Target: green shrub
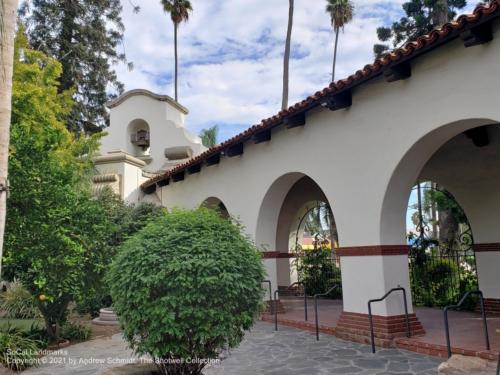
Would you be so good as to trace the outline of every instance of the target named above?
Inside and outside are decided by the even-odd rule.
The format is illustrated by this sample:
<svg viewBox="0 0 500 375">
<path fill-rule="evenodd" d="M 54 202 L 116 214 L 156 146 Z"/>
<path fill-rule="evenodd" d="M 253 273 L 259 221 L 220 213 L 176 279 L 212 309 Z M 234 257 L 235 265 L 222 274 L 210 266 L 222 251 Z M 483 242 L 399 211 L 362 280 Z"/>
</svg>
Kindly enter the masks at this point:
<svg viewBox="0 0 500 375">
<path fill-rule="evenodd" d="M 443 307 L 448 305 L 455 304 L 459 300 L 461 291 L 460 284 L 460 272 L 463 272 L 454 261 L 445 259 L 429 259 L 420 265 L 412 268 L 411 273 L 411 285 L 413 297 L 416 306 Z"/>
<path fill-rule="evenodd" d="M 297 270 L 298 280 L 304 284 L 307 294 L 311 296 L 316 294 L 325 293 L 336 284 L 340 287 L 330 293 L 327 298 L 342 298 L 341 277 L 341 272 L 334 262 L 331 257 L 331 250 L 325 247 L 318 247 L 312 250 L 302 250 L 299 245 L 295 251 L 296 257 L 293 263 Z"/>
<path fill-rule="evenodd" d="M 0 309 L 5 312 L 5 317 L 15 319 L 29 319 L 39 317 L 40 313 L 34 299 L 28 290 L 18 281 L 13 281 L 8 289 L 0 294 Z"/>
<path fill-rule="evenodd" d="M 49 338 L 46 329 L 41 324 L 37 322 L 33 322 L 28 330 L 21 331 L 21 335 L 26 338 L 36 341 L 40 348 L 47 348 L 49 342 Z"/>
<path fill-rule="evenodd" d="M 61 333 L 61 337 L 70 340 L 87 340 L 90 338 L 92 331 L 89 327 L 77 323 L 67 322 L 62 326 Z"/>
<path fill-rule="evenodd" d="M 126 242 L 112 264 L 108 279 L 113 300 L 113 307 L 124 330 L 124 337 L 139 354 L 149 354 L 155 359 L 161 373 L 200 374 L 205 365 L 201 363 L 185 363 L 189 359 L 216 359 L 223 348 L 236 346 L 241 342 L 245 331 L 251 327 L 262 306 L 263 290 L 261 283 L 264 273 L 260 253 L 250 241 L 241 234 L 241 228 L 208 209 L 200 209 L 195 211 L 176 210 L 156 220 Z"/>
<path fill-rule="evenodd" d="M 10 330 L 7 332 L 0 332 L 0 363 L 5 367 L 15 371 L 20 371 L 38 364 L 38 358 L 39 344 L 37 341 L 24 337 L 18 330 Z"/>
</svg>

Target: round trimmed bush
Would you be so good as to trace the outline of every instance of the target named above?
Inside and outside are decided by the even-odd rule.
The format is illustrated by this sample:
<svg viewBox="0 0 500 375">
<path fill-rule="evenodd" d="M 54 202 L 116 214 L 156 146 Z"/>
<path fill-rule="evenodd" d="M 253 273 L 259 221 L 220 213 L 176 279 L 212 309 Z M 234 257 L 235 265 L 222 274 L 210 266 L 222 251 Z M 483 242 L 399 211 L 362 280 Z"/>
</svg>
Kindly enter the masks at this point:
<svg viewBox="0 0 500 375">
<path fill-rule="evenodd" d="M 241 228 L 209 209 L 200 209 L 195 211 L 175 210 L 151 223 L 125 243 L 112 263 L 108 277 L 113 303 L 113 309 L 118 315 L 126 339 L 138 353 L 152 355 L 161 373 L 199 374 L 208 360 L 217 358 L 222 348 L 235 347 L 240 343 L 246 330 L 251 327 L 261 307 L 263 296 L 262 281 L 264 274 L 260 253 L 248 238 L 241 235 Z"/>
</svg>

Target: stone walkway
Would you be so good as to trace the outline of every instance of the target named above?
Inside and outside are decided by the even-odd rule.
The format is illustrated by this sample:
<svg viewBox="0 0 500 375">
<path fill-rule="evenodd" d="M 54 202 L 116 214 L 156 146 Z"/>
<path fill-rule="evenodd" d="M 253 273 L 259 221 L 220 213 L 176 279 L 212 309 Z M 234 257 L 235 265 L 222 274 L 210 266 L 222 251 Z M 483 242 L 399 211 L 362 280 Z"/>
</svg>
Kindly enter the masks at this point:
<svg viewBox="0 0 500 375">
<path fill-rule="evenodd" d="M 99 375 L 112 368 L 127 365 L 128 361 L 137 359 L 122 338 L 121 334 L 116 334 L 112 338 L 104 339 L 96 339 L 73 345 L 60 350 L 61 353 L 55 353 L 42 358 L 42 363 L 39 367 L 30 369 L 23 372 L 23 374 L 38 375 Z"/>
<path fill-rule="evenodd" d="M 314 334 L 287 327 L 280 326 L 279 331 L 275 333 L 273 324 L 259 322 L 246 337 L 240 347 L 232 351 L 228 358 L 212 368 L 205 371 L 207 375 L 313 375 L 317 374 L 396 375 L 436 375 L 438 366 L 442 360 L 410 352 L 393 349 L 380 349 L 376 354 L 372 354 L 369 346 L 345 341 L 338 339 L 333 336 L 321 335 L 320 341 L 316 341 Z"/>
<path fill-rule="evenodd" d="M 206 375 L 258 375 L 262 374 L 277 375 L 349 374 L 372 375 L 436 375 L 440 359 L 398 350 L 379 350 L 374 356 L 370 351 L 370 347 L 340 340 L 332 336 L 322 335 L 319 342 L 315 341 L 315 336 L 310 333 L 286 327 L 280 327 L 278 332 L 273 331 L 273 324 L 258 322 L 246 336 L 240 347 L 232 351 L 224 361 L 204 371 Z M 33 375 L 100 375 L 112 368 L 121 366 L 134 357 L 118 334 L 111 339 L 98 339 L 67 347 L 64 354 L 44 357 L 44 364 L 37 368 L 33 368 L 22 373 Z"/>
</svg>

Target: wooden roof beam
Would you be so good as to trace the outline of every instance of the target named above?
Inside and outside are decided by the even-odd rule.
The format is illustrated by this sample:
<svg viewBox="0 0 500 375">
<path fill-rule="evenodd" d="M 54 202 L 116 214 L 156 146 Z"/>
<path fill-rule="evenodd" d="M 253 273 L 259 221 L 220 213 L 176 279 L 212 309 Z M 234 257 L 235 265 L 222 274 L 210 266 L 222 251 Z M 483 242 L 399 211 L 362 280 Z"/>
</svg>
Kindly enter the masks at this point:
<svg viewBox="0 0 500 375">
<path fill-rule="evenodd" d="M 387 82 L 393 82 L 410 78 L 412 74 L 411 65 L 410 60 L 403 61 L 404 62 L 391 66 L 384 70 L 384 75 L 386 78 Z"/>
<path fill-rule="evenodd" d="M 157 188 L 156 184 L 153 184 L 148 186 L 144 188 L 143 187 L 143 192 L 146 194 L 151 194 L 155 192 L 156 190 L 156 186 Z"/>
<path fill-rule="evenodd" d="M 172 175 L 172 181 L 175 182 L 183 181 L 185 178 L 185 171 L 183 170 Z"/>
<path fill-rule="evenodd" d="M 347 90 L 337 93 L 333 93 L 327 96 L 325 101 L 323 105 L 332 111 L 334 111 L 350 107 L 352 104 L 352 94 L 351 90 Z"/>
<path fill-rule="evenodd" d="M 237 156 L 242 155 L 244 151 L 243 142 L 239 142 L 227 148 L 225 152 L 225 155 L 229 157 L 233 157 Z"/>
<path fill-rule="evenodd" d="M 460 35 L 465 47 L 470 47 L 484 44 L 493 40 L 493 34 L 492 30 L 491 21 L 490 22 L 486 22 L 475 27 L 473 27 L 462 32 Z"/>
<path fill-rule="evenodd" d="M 269 129 L 257 133 L 253 135 L 252 140 L 253 140 L 255 144 L 258 144 L 270 141 L 271 139 L 271 130 Z"/>
<path fill-rule="evenodd" d="M 195 164 L 188 167 L 187 170 L 188 174 L 193 175 L 191 174 L 199 173 L 201 170 L 201 163 L 197 163 L 199 164 Z"/>
<path fill-rule="evenodd" d="M 170 181 L 170 178 L 166 178 L 166 179 L 159 180 L 157 183 L 157 186 L 161 188 L 162 187 L 169 185 Z"/>
<path fill-rule="evenodd" d="M 306 125 L 306 117 L 305 112 L 301 112 L 296 114 L 295 114 L 285 118 L 283 122 L 288 129 L 289 129 Z"/>
<path fill-rule="evenodd" d="M 221 155 L 221 153 L 219 152 L 211 156 L 206 159 L 206 165 L 209 166 L 215 165 L 220 163 Z"/>
</svg>

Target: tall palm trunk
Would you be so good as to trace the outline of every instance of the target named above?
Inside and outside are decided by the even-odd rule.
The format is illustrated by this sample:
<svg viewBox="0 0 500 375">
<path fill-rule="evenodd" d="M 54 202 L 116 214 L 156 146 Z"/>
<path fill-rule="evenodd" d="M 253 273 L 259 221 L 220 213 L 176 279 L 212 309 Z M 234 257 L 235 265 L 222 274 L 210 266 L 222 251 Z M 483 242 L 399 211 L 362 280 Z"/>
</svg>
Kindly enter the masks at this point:
<svg viewBox="0 0 500 375">
<path fill-rule="evenodd" d="M 336 28 L 335 29 L 335 37 L 334 56 L 333 60 L 332 77 L 332 82 L 336 81 L 335 80 L 335 75 L 337 56 L 338 43 L 339 37 L 339 33 L 340 29 L 338 27 Z"/>
<path fill-rule="evenodd" d="M 449 21 L 448 2 L 447 0 L 439 0 L 435 6 L 433 17 L 433 26 L 437 27 L 443 25 Z"/>
<path fill-rule="evenodd" d="M 285 48 L 284 59 L 283 82 L 282 109 L 288 109 L 289 85 L 289 65 L 291 45 L 292 30 L 293 26 L 294 4 L 294 0 L 289 0 L 289 12 L 287 34 Z"/>
<path fill-rule="evenodd" d="M 178 39 L 177 35 L 178 33 L 178 24 L 174 22 L 174 38 L 175 68 L 175 101 L 178 101 Z"/>
<path fill-rule="evenodd" d="M 1 264 L 3 253 L 3 241 L 5 226 L 6 213 L 7 193 L 6 189 L 7 185 L 8 167 L 8 152 L 10 133 L 12 86 L 13 67 L 14 57 L 14 43 L 16 19 L 18 0 L 0 0 L 0 100 L 0 279 L 1 277 Z"/>
</svg>

